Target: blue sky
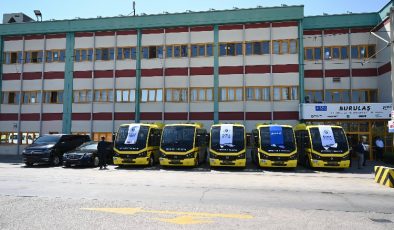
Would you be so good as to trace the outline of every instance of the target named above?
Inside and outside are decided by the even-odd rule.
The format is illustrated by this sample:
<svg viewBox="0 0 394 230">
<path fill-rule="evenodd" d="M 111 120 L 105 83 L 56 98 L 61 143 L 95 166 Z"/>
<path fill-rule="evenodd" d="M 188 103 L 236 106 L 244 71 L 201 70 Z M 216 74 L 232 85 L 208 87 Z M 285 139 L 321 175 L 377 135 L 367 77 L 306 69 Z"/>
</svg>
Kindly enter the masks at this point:
<svg viewBox="0 0 394 230">
<path fill-rule="evenodd" d="M 340 14 L 350 12 L 356 13 L 367 12 L 375 12 L 381 9 L 390 0 L 282 0 L 278 1 L 268 0 L 196 0 L 192 1 L 188 0 L 135 0 L 136 4 L 136 13 L 156 14 L 166 12 L 172 13 L 183 12 L 187 10 L 198 11 L 205 11 L 211 8 L 218 10 L 231 9 L 234 7 L 243 8 L 252 8 L 260 5 L 264 7 L 279 6 L 282 4 L 293 5 L 305 5 L 305 16 L 316 15 L 320 15 L 324 13 L 333 14 Z M 98 16 L 107 17 L 132 14 L 132 0 L 58 0 L 0 0 L 0 11 L 1 15 L 5 13 L 13 13 L 22 12 L 35 19 L 33 10 L 37 9 L 41 10 L 44 20 L 56 19 L 56 20 L 80 18 L 94 18 Z"/>
</svg>

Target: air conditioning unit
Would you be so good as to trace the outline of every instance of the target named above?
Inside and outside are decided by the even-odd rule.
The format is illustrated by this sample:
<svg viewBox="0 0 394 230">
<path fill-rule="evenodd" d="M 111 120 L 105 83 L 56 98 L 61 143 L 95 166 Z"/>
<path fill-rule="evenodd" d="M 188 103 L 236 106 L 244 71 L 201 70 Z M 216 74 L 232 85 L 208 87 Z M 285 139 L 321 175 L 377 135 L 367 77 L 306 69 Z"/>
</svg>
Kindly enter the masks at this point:
<svg viewBox="0 0 394 230">
<path fill-rule="evenodd" d="M 333 77 L 333 82 L 341 82 L 341 78 L 339 77 Z"/>
</svg>

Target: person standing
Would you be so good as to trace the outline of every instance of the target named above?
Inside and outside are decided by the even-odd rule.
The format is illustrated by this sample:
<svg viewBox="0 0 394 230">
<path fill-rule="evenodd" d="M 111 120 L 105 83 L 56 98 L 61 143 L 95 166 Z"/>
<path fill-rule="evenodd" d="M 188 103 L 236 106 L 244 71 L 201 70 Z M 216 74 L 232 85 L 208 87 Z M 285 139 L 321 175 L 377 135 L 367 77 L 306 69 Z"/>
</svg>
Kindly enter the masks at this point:
<svg viewBox="0 0 394 230">
<path fill-rule="evenodd" d="M 358 159 L 358 169 L 361 169 L 363 165 L 364 167 L 365 165 L 365 160 L 364 158 L 367 151 L 366 146 L 366 137 L 364 136 L 363 135 L 359 141 L 359 142 L 355 148 L 355 151 L 357 155 Z"/>
<path fill-rule="evenodd" d="M 383 141 L 380 137 L 379 135 L 376 139 L 375 143 L 376 145 L 376 160 L 378 160 L 382 161 L 383 159 L 384 142 Z"/>
<path fill-rule="evenodd" d="M 107 153 L 107 149 L 106 151 L 107 143 L 105 141 L 105 136 L 101 137 L 101 141 L 98 143 L 97 147 L 99 158 L 99 164 L 100 170 L 107 167 Z"/>
</svg>

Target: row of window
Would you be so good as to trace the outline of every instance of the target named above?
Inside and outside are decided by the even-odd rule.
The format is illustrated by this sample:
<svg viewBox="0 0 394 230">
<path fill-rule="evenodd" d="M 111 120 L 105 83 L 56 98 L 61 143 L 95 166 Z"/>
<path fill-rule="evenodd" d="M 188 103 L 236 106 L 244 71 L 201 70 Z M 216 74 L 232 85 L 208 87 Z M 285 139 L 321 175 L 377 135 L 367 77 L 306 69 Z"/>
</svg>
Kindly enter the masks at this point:
<svg viewBox="0 0 394 230">
<path fill-rule="evenodd" d="M 18 132 L 0 132 L 0 144 L 17 144 L 18 142 Z M 20 132 L 21 136 L 20 137 L 19 143 L 23 145 L 25 145 L 32 144 L 34 140 L 38 138 L 40 133 L 36 132 Z M 106 141 L 112 141 L 112 133 L 110 132 L 95 132 L 92 139 L 95 141 L 100 141 L 103 136 L 105 137 Z M 74 134 L 87 135 L 91 135 L 88 133 L 83 132 L 85 133 L 72 133 Z M 51 132 L 51 134 L 55 134 L 59 132 L 57 132 Z"/>
<path fill-rule="evenodd" d="M 321 47 L 309 47 L 305 48 L 305 53 L 304 60 L 320 60 L 324 57 L 325 60 L 345 59 L 349 59 L 349 46 L 331 46 L 327 47 L 324 47 L 324 52 L 322 52 L 323 48 Z M 376 52 L 376 45 L 355 45 L 351 47 L 350 54 L 352 59 L 356 59 L 373 58 Z"/>
<path fill-rule="evenodd" d="M 48 50 L 44 51 L 40 50 L 41 51 L 26 51 L 23 55 L 21 51 L 17 52 L 4 52 L 4 59 L 3 63 L 6 64 L 13 64 L 17 63 L 21 64 L 22 62 L 27 63 L 40 63 L 45 62 L 49 63 L 56 62 L 64 62 L 65 60 L 65 50 Z"/>
<path fill-rule="evenodd" d="M 42 99 L 43 99 L 43 103 L 49 103 L 56 104 L 63 103 L 63 91 L 44 91 L 43 94 L 43 98 L 42 96 L 41 91 L 27 91 L 22 93 L 22 98 L 20 96 L 20 92 L 2 92 L 2 103 L 5 104 L 19 104 L 19 103 L 21 99 L 23 104 L 30 104 L 41 103 Z"/>
<path fill-rule="evenodd" d="M 93 101 L 96 102 L 113 102 L 115 98 L 115 102 L 135 102 L 136 98 L 136 93 L 135 89 L 117 89 L 114 94 L 112 89 L 100 89 L 96 90 L 73 90 L 73 103 L 88 103 Z M 273 100 L 277 101 L 284 100 L 298 100 L 298 86 L 281 86 L 279 87 L 273 87 Z M 251 101 L 270 101 L 271 95 L 271 87 L 247 87 L 245 94 L 246 100 Z M 243 87 L 219 87 L 219 101 L 240 101 L 244 100 Z M 167 88 L 165 91 L 165 102 L 188 102 L 188 88 Z M 214 88 L 190 88 L 190 102 L 213 101 Z M 159 102 L 163 101 L 163 91 L 160 87 L 156 89 L 141 89 L 141 93 L 140 102 Z M 27 91 L 22 93 L 22 104 L 30 104 L 41 103 L 42 96 L 40 91 Z M 44 91 L 44 103 L 63 103 L 63 91 Z M 19 104 L 19 92 L 3 92 L 3 104 Z"/>
<path fill-rule="evenodd" d="M 323 90 L 305 90 L 306 100 L 307 103 L 323 103 L 321 102 L 330 103 L 374 103 L 378 102 L 378 91 L 375 89 L 362 89 L 352 90 L 352 94 L 349 90 L 339 89 L 341 90 L 334 89 L 330 89 L 325 91 L 325 96 L 323 99 Z"/>
</svg>

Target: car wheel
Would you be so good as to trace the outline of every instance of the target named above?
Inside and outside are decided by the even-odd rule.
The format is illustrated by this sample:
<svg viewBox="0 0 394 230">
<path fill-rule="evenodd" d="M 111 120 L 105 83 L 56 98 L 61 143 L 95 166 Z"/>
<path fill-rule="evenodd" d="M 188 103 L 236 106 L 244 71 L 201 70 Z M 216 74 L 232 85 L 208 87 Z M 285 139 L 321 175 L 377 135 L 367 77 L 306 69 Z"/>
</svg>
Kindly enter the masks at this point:
<svg viewBox="0 0 394 230">
<path fill-rule="evenodd" d="M 66 162 L 65 164 L 64 162 L 64 167 L 69 168 L 67 167 L 71 167 L 71 164 Z"/>
<path fill-rule="evenodd" d="M 60 164 L 60 160 L 59 156 L 55 155 L 52 157 L 52 165 L 54 166 L 58 166 Z"/>
<path fill-rule="evenodd" d="M 98 167 L 99 163 L 99 159 L 96 155 L 93 159 L 93 167 Z"/>
<path fill-rule="evenodd" d="M 25 162 L 25 166 L 28 167 L 34 166 L 33 165 L 33 163 L 27 162 Z"/>
</svg>

